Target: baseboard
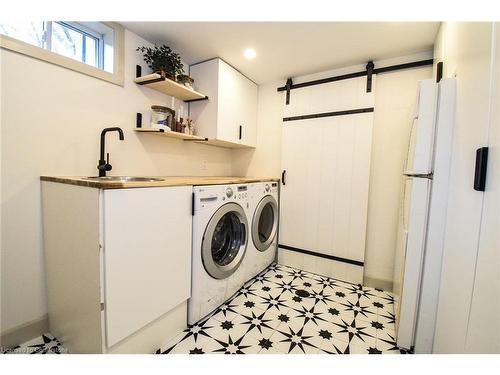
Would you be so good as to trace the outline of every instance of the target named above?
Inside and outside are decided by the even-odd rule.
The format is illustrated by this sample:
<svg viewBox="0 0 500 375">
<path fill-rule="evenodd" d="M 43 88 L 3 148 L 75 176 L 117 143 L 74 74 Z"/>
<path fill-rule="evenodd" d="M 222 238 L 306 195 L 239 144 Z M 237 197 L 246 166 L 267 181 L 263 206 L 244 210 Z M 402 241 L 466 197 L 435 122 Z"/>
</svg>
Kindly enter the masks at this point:
<svg viewBox="0 0 500 375">
<path fill-rule="evenodd" d="M 364 285 L 370 287 L 381 289 L 388 292 L 392 292 L 393 288 L 393 284 L 392 281 L 384 280 L 365 276 L 363 282 Z"/>
<path fill-rule="evenodd" d="M 278 252 L 278 263 L 287 266 L 300 269 L 312 273 L 352 283 L 357 284 L 361 284 L 363 281 L 363 273 L 364 267 L 348 263 L 313 255 L 303 253 L 279 247 Z"/>
<path fill-rule="evenodd" d="M 32 321 L 7 330 L 1 333 L 0 340 L 0 346 L 6 348 L 11 348 L 30 340 L 45 333 L 49 332 L 49 321 L 47 313 L 46 315 Z"/>
</svg>

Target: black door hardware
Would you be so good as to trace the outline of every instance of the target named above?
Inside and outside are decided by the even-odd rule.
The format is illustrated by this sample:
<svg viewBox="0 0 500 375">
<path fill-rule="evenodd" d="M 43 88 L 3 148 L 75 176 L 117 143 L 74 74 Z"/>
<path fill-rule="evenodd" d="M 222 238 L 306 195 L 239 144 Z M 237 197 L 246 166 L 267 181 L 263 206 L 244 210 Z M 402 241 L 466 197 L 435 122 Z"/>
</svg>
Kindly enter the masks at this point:
<svg viewBox="0 0 500 375">
<path fill-rule="evenodd" d="M 348 110 L 346 110 L 331 112 L 312 114 L 295 116 L 289 117 L 284 117 L 283 122 L 300 120 L 311 119 L 321 118 L 325 117 L 340 116 L 358 114 L 365 113 L 374 112 L 374 107 L 369 107 L 367 108 L 363 108 Z"/>
<path fill-rule="evenodd" d="M 239 140 L 243 139 L 242 138 L 242 127 L 240 124 L 239 129 Z"/>
<path fill-rule="evenodd" d="M 286 82 L 286 105 L 288 105 L 290 101 L 290 93 L 291 87 L 293 83 L 291 78 L 288 78 Z"/>
<path fill-rule="evenodd" d="M 486 177 L 487 172 L 488 154 L 488 147 L 483 147 L 476 150 L 476 161 L 475 165 L 474 186 L 474 190 L 479 191 L 485 191 Z"/>
<path fill-rule="evenodd" d="M 439 62 L 437 64 L 436 77 L 436 81 L 438 84 L 441 80 L 443 75 L 443 62 Z"/>
<path fill-rule="evenodd" d="M 355 72 L 342 75 L 325 78 L 293 84 L 291 77 L 286 81 L 286 85 L 277 88 L 277 92 L 286 91 L 286 104 L 289 104 L 290 100 L 290 91 L 296 89 L 322 84 L 325 84 L 342 80 L 355 78 L 369 75 L 368 69 L 370 62 L 367 65 L 367 69 L 359 72 Z M 373 67 L 370 74 L 378 74 L 390 72 L 398 70 L 408 69 L 431 65 L 433 64 L 433 59 L 427 59 L 413 62 L 394 65 L 378 68 Z M 367 80 L 367 91 L 369 85 Z M 371 84 L 370 89 L 371 91 Z"/>
<path fill-rule="evenodd" d="M 136 128 L 142 128 L 142 113 L 136 113 Z"/>
<path fill-rule="evenodd" d="M 374 64 L 373 61 L 369 61 L 367 65 L 366 64 L 367 78 L 367 83 L 366 92 L 371 92 L 372 90 L 372 76 L 374 68 Z"/>
<path fill-rule="evenodd" d="M 283 170 L 282 172 L 281 181 L 283 185 L 286 185 L 285 180 L 285 178 L 286 170 Z"/>
</svg>

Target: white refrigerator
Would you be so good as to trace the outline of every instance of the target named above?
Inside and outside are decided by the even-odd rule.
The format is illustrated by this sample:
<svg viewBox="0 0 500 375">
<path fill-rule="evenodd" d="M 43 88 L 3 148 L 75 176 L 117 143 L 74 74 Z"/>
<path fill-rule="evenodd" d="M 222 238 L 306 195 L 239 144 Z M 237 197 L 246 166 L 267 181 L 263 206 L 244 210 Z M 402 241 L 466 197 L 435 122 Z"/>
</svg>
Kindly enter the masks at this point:
<svg viewBox="0 0 500 375">
<path fill-rule="evenodd" d="M 403 189 L 394 275 L 395 313 L 398 346 L 418 352 L 431 352 L 438 295 L 446 208 L 454 117 L 456 84 L 455 79 L 444 79 L 438 84 L 432 79 L 420 81 L 408 145 L 408 151 L 403 174 Z M 431 349 L 423 349 L 423 342 L 430 345 Z"/>
</svg>

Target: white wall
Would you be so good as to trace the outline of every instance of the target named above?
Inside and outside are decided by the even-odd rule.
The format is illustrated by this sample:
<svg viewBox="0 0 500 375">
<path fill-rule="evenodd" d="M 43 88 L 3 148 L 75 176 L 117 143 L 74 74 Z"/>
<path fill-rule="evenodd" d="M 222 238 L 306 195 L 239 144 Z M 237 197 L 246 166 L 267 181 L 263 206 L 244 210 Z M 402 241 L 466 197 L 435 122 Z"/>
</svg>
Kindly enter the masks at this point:
<svg viewBox="0 0 500 375">
<path fill-rule="evenodd" d="M 432 77 L 432 67 L 421 68 L 399 71 L 379 75 L 376 82 L 375 109 L 368 216 L 367 238 L 365 258 L 365 284 L 391 290 L 398 215 L 401 195 L 401 177 L 411 123 L 410 118 L 415 100 L 418 80 Z M 285 85 L 282 81 L 265 84 L 259 87 L 258 124 L 258 134 L 257 149 L 234 151 L 233 175 L 266 175 L 281 176 L 281 131 L 285 96 L 284 92 L 277 93 L 276 88 Z M 419 54 L 375 62 L 376 67 L 384 66 L 432 58 L 431 51 Z M 302 77 L 303 80 L 316 79 L 364 69 L 364 64 L 310 75 Z M 293 90 L 290 95 L 293 101 Z"/>
<path fill-rule="evenodd" d="M 412 117 L 414 110 L 418 81 L 432 77 L 432 66 L 422 68 L 398 71 L 378 75 L 375 99 L 375 104 L 370 185 L 366 250 L 365 260 L 366 264 L 364 278 L 367 285 L 377 287 L 388 290 L 392 290 L 392 285 L 399 214 L 402 197 L 402 177 L 404 161 L 406 157 Z"/>
<path fill-rule="evenodd" d="M 40 205 L 40 175 L 96 175 L 100 131 L 106 126 L 121 126 L 125 134 L 125 141 L 120 142 L 115 133 L 107 134 L 107 146 L 113 167 L 111 174 L 144 175 L 231 175 L 231 150 L 134 133 L 135 112 L 143 112 L 145 122 L 151 104 L 171 105 L 171 98 L 133 83 L 136 63 L 145 65 L 139 52 L 135 52 L 135 47 L 149 44 L 128 30 L 125 34 L 125 86 L 122 87 L 0 48 L 1 70 L 1 148 L 2 166 L 1 195 L 2 211 L 1 314 L 3 331 L 43 317 L 47 313 Z"/>
</svg>

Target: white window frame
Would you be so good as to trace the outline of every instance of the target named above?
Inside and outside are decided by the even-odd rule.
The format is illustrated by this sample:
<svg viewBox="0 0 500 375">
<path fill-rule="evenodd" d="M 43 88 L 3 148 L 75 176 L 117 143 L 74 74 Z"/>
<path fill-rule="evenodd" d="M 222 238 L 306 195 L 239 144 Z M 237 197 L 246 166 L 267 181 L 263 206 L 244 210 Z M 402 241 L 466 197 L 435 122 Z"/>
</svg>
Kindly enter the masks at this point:
<svg viewBox="0 0 500 375">
<path fill-rule="evenodd" d="M 98 42 L 98 53 L 96 54 L 97 60 L 97 67 L 104 70 L 104 41 L 103 34 L 89 28 L 80 23 L 75 22 L 61 21 L 47 21 L 47 26 L 45 40 L 47 50 L 51 51 L 52 43 L 52 26 L 54 22 L 64 27 L 72 29 L 83 34 L 84 38 L 83 42 L 85 46 L 85 38 L 87 35 L 97 40 Z M 85 58 L 85 54 L 83 54 L 81 58 Z M 85 63 L 84 60 L 80 62 Z M 86 51 L 86 45 L 85 47 L 85 53 Z"/>
<path fill-rule="evenodd" d="M 0 34 L 0 48 L 9 50 L 60 66 L 75 71 L 112 83 L 123 86 L 124 84 L 124 29 L 121 25 L 111 22 L 101 22 L 106 26 L 113 29 L 113 73 L 107 71 L 103 69 L 94 67 L 74 59 L 55 53 L 50 50 L 50 44 L 47 49 L 41 48 L 14 38 Z M 64 23 L 89 33 L 86 28 L 84 29 L 80 23 L 72 25 L 71 21 Z M 104 48 L 104 43 L 100 43 L 100 48 Z M 98 65 L 103 66 L 103 62 L 100 61 Z M 91 35 L 96 35 L 95 30 Z M 98 55 L 103 57 L 103 52 Z"/>
</svg>

